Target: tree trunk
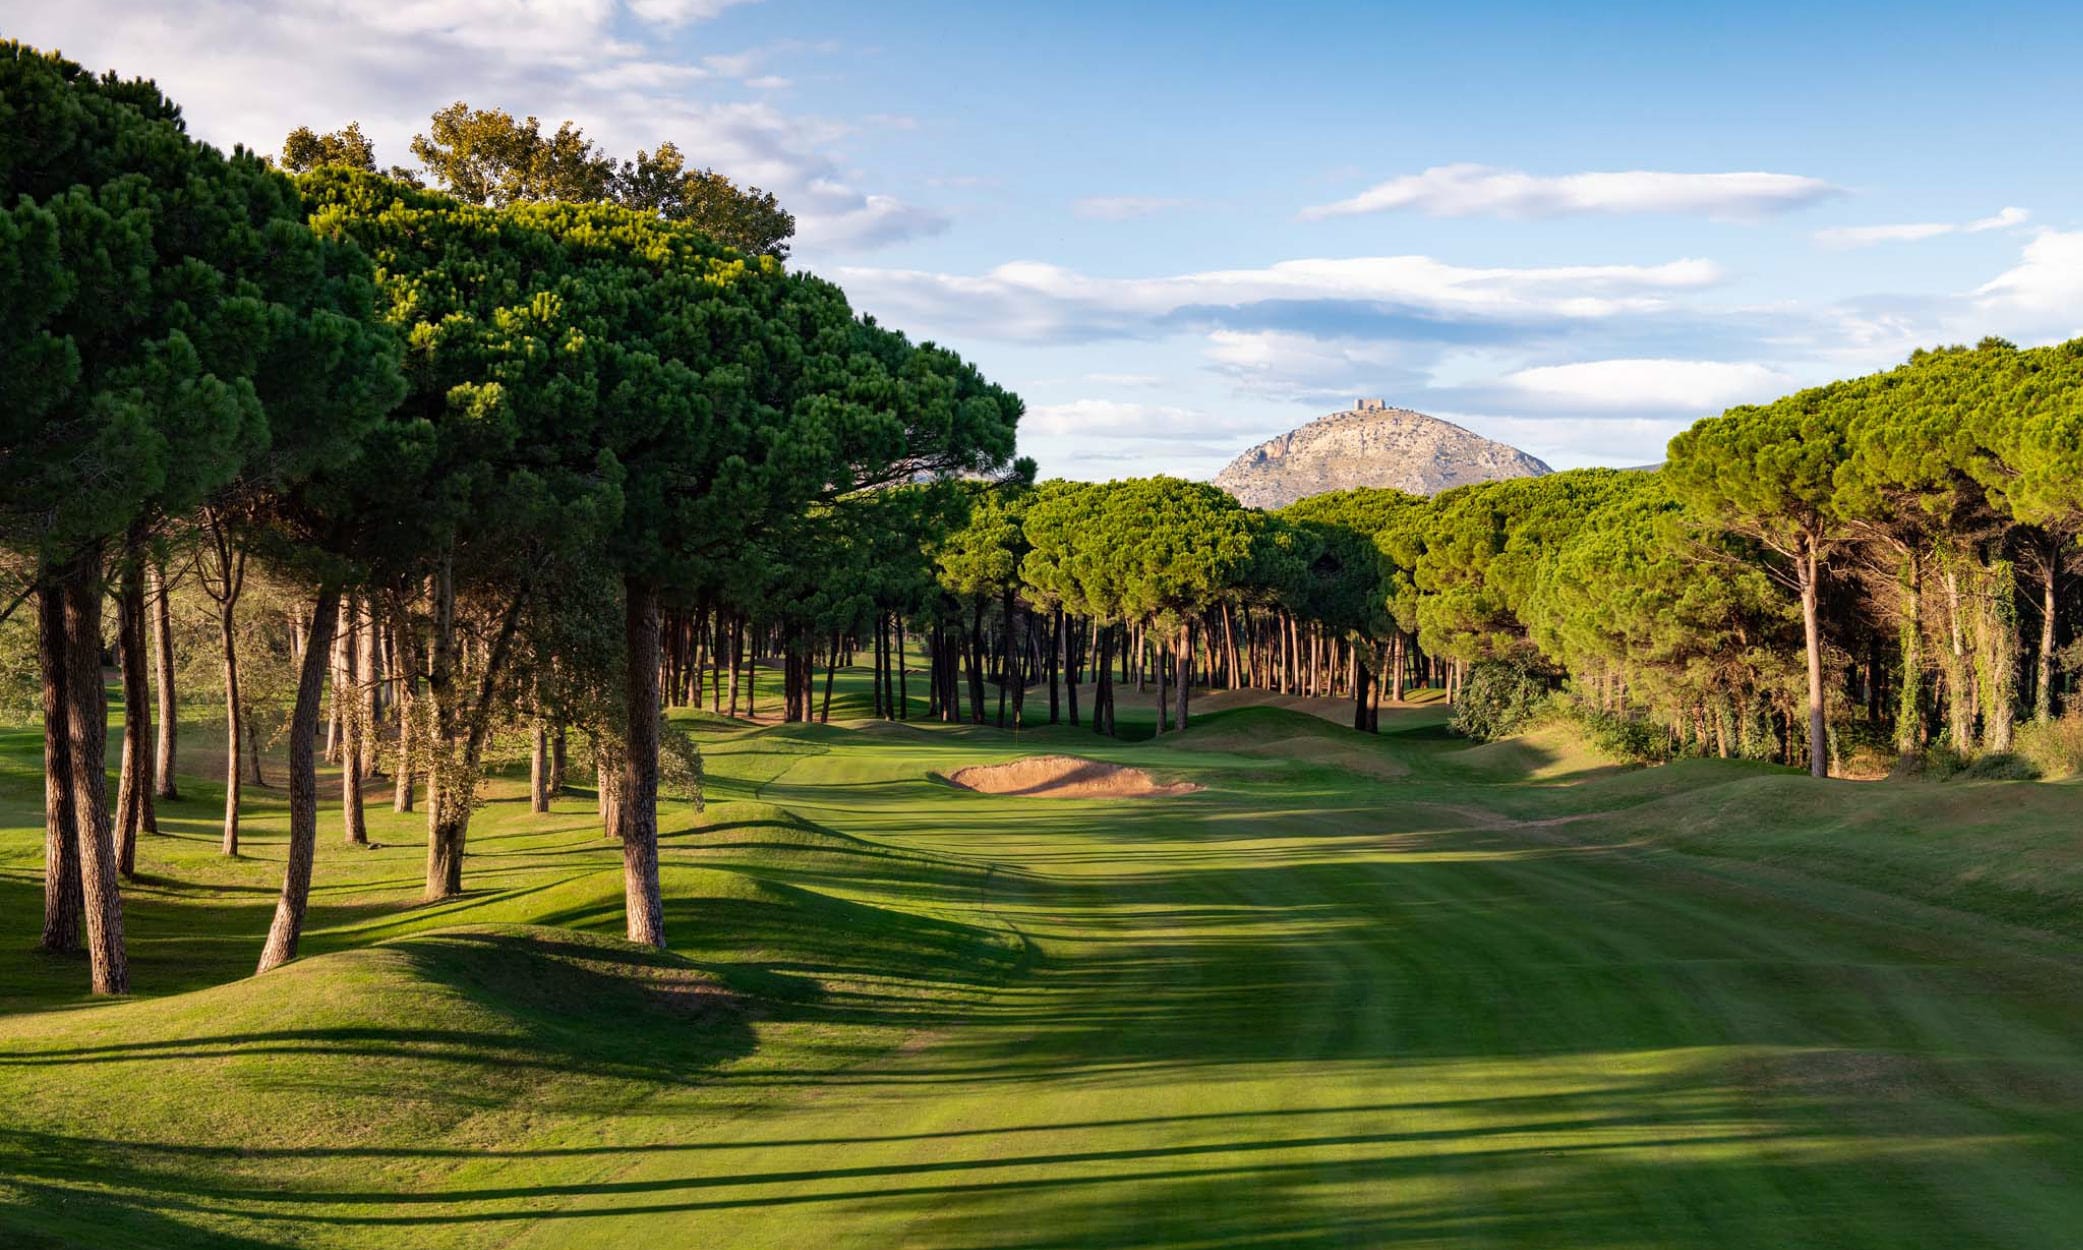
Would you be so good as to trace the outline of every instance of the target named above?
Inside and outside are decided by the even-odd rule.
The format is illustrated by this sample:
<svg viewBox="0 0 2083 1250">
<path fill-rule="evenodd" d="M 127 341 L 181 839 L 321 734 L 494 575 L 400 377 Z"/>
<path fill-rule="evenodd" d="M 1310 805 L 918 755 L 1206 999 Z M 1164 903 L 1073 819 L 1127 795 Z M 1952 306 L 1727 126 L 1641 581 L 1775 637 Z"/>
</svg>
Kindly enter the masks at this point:
<svg viewBox="0 0 2083 1250">
<path fill-rule="evenodd" d="M 657 693 L 658 629 L 658 593 L 655 584 L 629 577 L 625 581 L 625 618 L 627 645 L 627 732 L 623 790 L 626 935 L 630 941 L 661 948 L 666 945 L 659 874 L 657 804 L 660 725 Z"/>
<path fill-rule="evenodd" d="M 1381 702 L 1382 684 L 1378 672 L 1372 684 L 1372 690 L 1367 713 L 1367 731 L 1371 733 L 1379 733 L 1379 713 Z M 1385 655 L 1385 650 L 1377 644 L 1376 655 L 1378 659 Z"/>
<path fill-rule="evenodd" d="M 227 721 L 226 736 L 226 775 L 225 808 L 221 847 L 223 855 L 234 856 L 239 854 L 241 769 L 244 744 L 235 618 L 237 595 L 234 589 L 218 602 L 218 621 L 224 668 Z M 242 566 L 244 556 L 236 557 Z M 237 584 L 227 581 L 227 587 Z"/>
<path fill-rule="evenodd" d="M 1097 733 L 1111 736 L 1113 732 L 1112 690 L 1114 678 L 1113 665 L 1113 626 L 1106 624 L 1096 624 L 1099 635 L 1094 701 L 1092 712 L 1093 727 Z"/>
<path fill-rule="evenodd" d="M 376 616 L 372 601 L 366 596 L 358 596 L 355 606 L 355 623 L 357 632 L 360 718 L 358 734 L 362 757 L 361 772 L 366 779 L 380 776 L 379 692 L 381 675 Z"/>
<path fill-rule="evenodd" d="M 1174 689 L 1176 701 L 1176 728 L 1181 731 L 1187 729 L 1188 721 L 1192 670 L 1193 636 L 1191 624 L 1181 626 L 1175 642 L 1174 664 L 1175 674 Z"/>
<path fill-rule="evenodd" d="M 550 812 L 549 759 L 549 735 L 547 722 L 538 714 L 532 722 L 531 764 L 530 769 L 530 806 L 533 813 L 540 814 Z"/>
<path fill-rule="evenodd" d="M 944 666 L 942 658 L 945 642 L 945 628 L 936 620 L 927 638 L 928 676 L 927 714 L 929 718 L 937 716 L 943 721 L 947 720 L 946 704 L 941 677 Z"/>
<path fill-rule="evenodd" d="M 1235 625 L 1231 606 L 1227 600 L 1219 604 L 1223 629 L 1224 661 L 1224 688 L 1232 690 L 1237 689 L 1239 684 L 1238 652 Z"/>
<path fill-rule="evenodd" d="M 1155 708 L 1157 721 L 1156 732 L 1161 735 L 1167 732 L 1170 718 L 1170 704 L 1167 697 L 1168 664 L 1160 662 L 1155 665 L 1157 682 Z M 1147 632 L 1144 628 L 1138 628 L 1137 650 L 1139 672 L 1144 662 L 1143 647 Z M 1139 683 L 1139 692 L 1143 689 Z"/>
<path fill-rule="evenodd" d="M 895 644 L 898 680 L 897 698 L 898 720 L 908 720 L 908 664 L 906 656 L 906 636 L 903 616 L 900 612 L 895 619 Z"/>
<path fill-rule="evenodd" d="M 1370 669 L 1358 661 L 1358 648 L 1355 646 L 1352 688 L 1355 701 L 1354 729 L 1365 732 L 1369 729 L 1370 692 L 1373 686 L 1373 675 Z"/>
<path fill-rule="evenodd" d="M 1813 543 L 1811 539 L 1806 541 L 1797 563 L 1797 577 L 1802 607 L 1808 685 L 1810 748 L 1810 773 L 1819 778 L 1828 776 L 1828 751 L 1818 607 L 1818 587 L 1819 564 Z"/>
<path fill-rule="evenodd" d="M 1059 723 L 1061 710 L 1060 697 L 1061 691 L 1060 682 L 1065 660 L 1065 615 L 1060 604 L 1051 610 L 1051 635 L 1046 674 L 1049 693 L 1049 724 Z"/>
<path fill-rule="evenodd" d="M 135 875 L 136 842 L 141 831 L 156 824 L 150 807 L 153 793 L 149 666 L 146 652 L 145 601 L 141 535 L 134 535 L 122 554 L 118 580 L 117 624 L 120 672 L 124 701 L 123 728 L 116 823 L 118 873 L 127 878 Z"/>
<path fill-rule="evenodd" d="M 1967 656 L 1957 559 L 1948 559 L 1945 568 L 1946 606 L 1949 626 L 1950 660 L 1947 675 L 1949 724 L 1952 748 L 1957 751 L 1972 751 L 1974 744 L 1974 699 Z"/>
<path fill-rule="evenodd" d="M 742 617 L 733 617 L 730 630 L 729 687 L 728 715 L 733 718 L 738 716 L 740 693 L 740 676 L 743 663 L 743 643 L 744 623 Z"/>
<path fill-rule="evenodd" d="M 248 779 L 252 785 L 263 787 L 267 784 L 262 774 L 262 748 L 258 733 L 258 724 L 252 717 L 244 718 L 246 743 L 245 756 L 248 768 Z"/>
<path fill-rule="evenodd" d="M 2017 589 L 2013 566 L 2005 561 L 1978 571 L 1976 602 L 1976 662 L 1984 748 L 2000 754 L 2012 750 L 2016 707 L 2015 700 L 2020 643 L 2016 610 Z"/>
<path fill-rule="evenodd" d="M 169 591 L 163 566 L 156 563 L 150 566 L 151 645 L 156 663 L 155 675 L 158 717 L 156 751 L 153 774 L 155 797 L 166 800 L 178 800 L 179 796 L 175 775 L 177 752 L 178 716 Z M 156 832 L 156 817 L 151 831 Z"/>
<path fill-rule="evenodd" d="M 1066 615 L 1063 625 L 1062 634 L 1065 650 L 1067 710 L 1069 722 L 1073 727 L 1079 726 L 1078 693 L 1082 670 L 1083 657 L 1073 645 L 1074 620 Z"/>
<path fill-rule="evenodd" d="M 429 902 L 449 897 L 461 892 L 462 823 L 455 809 L 465 808 L 475 795 L 455 776 L 456 700 L 456 668 L 460 658 L 455 654 L 453 572 L 446 559 L 434 575 L 432 649 L 428 672 L 428 732 L 425 746 L 428 810 L 428 853 L 423 897 Z"/>
<path fill-rule="evenodd" d="M 892 670 L 889 663 L 888 624 L 886 615 L 879 611 L 874 616 L 872 628 L 871 688 L 872 692 L 873 716 L 878 719 L 894 719 Z"/>
<path fill-rule="evenodd" d="M 832 650 L 827 662 L 824 686 L 818 718 L 819 723 L 829 724 L 836 671 L 839 665 L 840 651 L 843 639 L 835 630 L 831 643 Z"/>
<path fill-rule="evenodd" d="M 1025 665 L 1027 646 L 1025 622 L 1013 593 L 1009 589 L 1005 598 L 1007 621 L 1007 661 L 1004 679 L 1011 687 L 1011 713 L 1012 725 L 1016 730 L 1024 728 L 1024 697 L 1026 685 Z"/>
<path fill-rule="evenodd" d="M 81 947 L 84 904 L 80 872 L 80 838 L 76 825 L 70 749 L 68 670 L 66 657 L 65 590 L 57 569 L 45 568 L 38 594 L 39 657 L 45 732 L 45 903 L 41 950 L 62 954 L 77 952 Z"/>
<path fill-rule="evenodd" d="M 343 697 L 347 684 L 343 681 L 345 665 L 341 652 L 350 631 L 336 623 L 330 657 L 330 690 L 325 727 L 326 731 L 324 761 L 328 764 L 338 764 L 340 757 L 346 709 Z"/>
<path fill-rule="evenodd" d="M 106 695 L 101 676 L 101 545 L 95 542 L 67 569 L 64 607 L 67 719 L 80 878 L 93 993 L 124 994 L 129 990 L 122 907 L 104 761 L 107 722 Z"/>
<path fill-rule="evenodd" d="M 363 621 L 351 599 L 344 604 L 342 613 L 346 631 L 339 648 L 341 684 L 334 689 L 333 702 L 339 716 L 342 732 L 340 744 L 342 813 L 344 838 L 349 844 L 367 846 L 368 840 L 363 803 L 364 764 L 367 759 L 363 735 L 370 731 L 363 719 L 364 705 L 361 686 L 369 678 L 361 666 Z"/>
<path fill-rule="evenodd" d="M 447 569 L 437 577 L 435 655 L 429 678 L 429 695 L 434 708 L 435 741 L 428 757 L 429 835 L 425 897 L 429 902 L 454 896 L 462 892 L 462 861 L 497 689 L 530 590 L 525 585 L 514 589 L 496 635 L 482 659 L 478 688 L 467 710 L 459 703 L 453 637 L 453 585 Z M 650 678 L 655 693 L 656 671 Z"/>
<path fill-rule="evenodd" d="M 984 646 L 982 624 L 985 609 L 983 599 L 979 595 L 973 614 L 968 646 L 967 665 L 971 723 L 979 725 L 985 724 L 983 670 Z"/>
<path fill-rule="evenodd" d="M 2053 718 L 2052 698 L 2057 617 L 2057 588 L 2063 561 L 2063 549 L 2059 537 L 2049 535 L 2043 555 L 2043 572 L 2041 588 L 2041 628 L 2035 675 L 2034 719 L 2042 724 Z"/>
<path fill-rule="evenodd" d="M 746 653 L 744 658 L 745 714 L 748 719 L 758 720 L 757 706 L 758 658 L 760 640 L 758 631 L 749 622 L 746 629 Z"/>
<path fill-rule="evenodd" d="M 546 792 L 552 797 L 562 794 L 566 786 L 567 764 L 567 726 L 560 721 L 555 727 L 551 736 L 549 777 Z"/>
<path fill-rule="evenodd" d="M 1896 743 L 1899 754 L 1908 756 L 1922 748 L 1924 741 L 1924 719 L 1921 695 L 1923 685 L 1922 558 L 1912 550 L 1902 586 L 1903 602 L 1900 628 L 1901 670 L 1897 710 Z"/>
<path fill-rule="evenodd" d="M 397 733 L 393 772 L 393 807 L 395 812 L 410 812 L 414 809 L 415 757 L 419 739 L 418 661 L 415 632 L 402 609 L 393 628 L 391 649 L 394 669 Z"/>
<path fill-rule="evenodd" d="M 620 841 L 623 836 L 624 807 L 621 801 L 623 782 L 622 748 L 608 731 L 604 730 L 591 736 L 596 768 L 596 810 L 602 825 L 603 836 Z"/>
<path fill-rule="evenodd" d="M 321 585 L 311 617 L 289 731 L 289 834 L 283 886 L 256 973 L 264 973 L 295 958 L 307 909 L 315 851 L 318 810 L 316 778 L 316 743 L 325 684 L 332 657 L 332 636 L 337 625 L 340 591 L 335 586 Z"/>
</svg>

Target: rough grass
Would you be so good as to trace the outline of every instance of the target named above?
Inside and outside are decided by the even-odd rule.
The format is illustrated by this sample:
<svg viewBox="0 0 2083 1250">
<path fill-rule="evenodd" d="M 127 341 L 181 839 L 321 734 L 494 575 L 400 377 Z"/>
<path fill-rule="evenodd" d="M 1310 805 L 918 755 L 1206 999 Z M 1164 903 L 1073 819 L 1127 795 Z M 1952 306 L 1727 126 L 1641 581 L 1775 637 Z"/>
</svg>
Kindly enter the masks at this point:
<svg viewBox="0 0 2083 1250">
<path fill-rule="evenodd" d="M 246 859 L 214 855 L 217 792 L 197 778 L 146 843 L 129 901 L 138 997 L 87 1002 L 82 965 L 34 956 L 40 839 L 34 735 L 0 733 L 0 1238 L 11 1246 L 818 1247 L 2063 1247 L 2083 1224 L 2083 865 L 2073 786 L 2010 782 L 1823 784 L 1765 765 L 1697 761 L 1627 771 L 1550 732 L 1474 749 L 1445 735 L 1437 709 L 1385 709 L 1381 737 L 1358 736 L 1312 711 L 1241 707 L 1154 742 L 1110 742 L 1067 727 L 728 727 L 690 716 L 708 754 L 709 810 L 669 806 L 663 824 L 670 954 L 620 942 L 620 863 L 580 794 L 538 817 L 502 782 L 474 827 L 464 900 L 421 907 L 417 819 L 372 812 L 378 851 L 349 850 L 326 823 L 306 959 L 250 978 L 280 869 L 281 808 L 261 793 Z M 1173 802 L 983 800 L 930 775 L 1055 751 L 1160 771 L 1207 787 Z M 837 708 L 859 710 L 860 685 L 848 674 Z"/>
</svg>

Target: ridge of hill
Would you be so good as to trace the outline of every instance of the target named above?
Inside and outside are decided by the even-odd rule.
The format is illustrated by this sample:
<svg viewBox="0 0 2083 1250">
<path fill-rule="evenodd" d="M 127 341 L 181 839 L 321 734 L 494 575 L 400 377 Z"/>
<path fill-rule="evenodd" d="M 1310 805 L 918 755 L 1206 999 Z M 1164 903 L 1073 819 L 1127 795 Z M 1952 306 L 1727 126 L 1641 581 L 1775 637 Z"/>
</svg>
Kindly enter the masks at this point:
<svg viewBox="0 0 2083 1250">
<path fill-rule="evenodd" d="M 1427 496 L 1461 485 L 1504 478 L 1543 476 L 1553 471 L 1544 462 L 1515 448 L 1475 434 L 1449 422 L 1408 409 L 1389 407 L 1380 399 L 1360 399 L 1352 409 L 1329 414 L 1245 451 L 1221 471 L 1213 481 L 1248 507 L 1278 508 L 1313 495 L 1345 489 L 1389 487 Z"/>
</svg>

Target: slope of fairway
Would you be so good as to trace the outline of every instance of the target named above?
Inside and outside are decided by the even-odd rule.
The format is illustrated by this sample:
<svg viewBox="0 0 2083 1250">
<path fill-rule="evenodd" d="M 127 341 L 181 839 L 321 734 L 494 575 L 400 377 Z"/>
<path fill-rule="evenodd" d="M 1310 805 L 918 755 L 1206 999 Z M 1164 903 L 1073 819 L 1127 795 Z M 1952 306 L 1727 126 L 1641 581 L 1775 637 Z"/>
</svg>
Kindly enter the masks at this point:
<svg viewBox="0 0 2083 1250">
<path fill-rule="evenodd" d="M 1417 714 L 1376 739 L 1298 712 L 1245 708 L 1154 743 L 1116 744 L 1070 728 L 728 729 L 702 723 L 713 799 L 705 814 L 675 804 L 664 823 L 670 954 L 620 943 L 618 855 L 578 798 L 536 818 L 505 788 L 480 815 L 462 901 L 421 908 L 413 819 L 379 812 L 376 852 L 323 842 L 310 957 L 268 977 L 247 978 L 279 869 L 279 813 L 262 814 L 252 860 L 226 863 L 209 852 L 213 797 L 201 782 L 141 851 L 148 875 L 133 894 L 140 998 L 84 1004 L 79 966 L 10 955 L 0 1018 L 0 1244 L 87 1246 L 1305 1247 L 2068 1246 L 2083 1217 L 2083 931 L 2062 917 L 2083 877 L 2069 786 L 1855 786 L 1713 761 L 1621 773 L 1545 737 L 1476 755 Z M 1165 801 L 977 796 L 933 775 L 1051 752 L 1147 768 L 1206 787 Z M 34 940 L 35 829 L 22 760 L 10 756 L 0 922 L 16 953 Z"/>
</svg>

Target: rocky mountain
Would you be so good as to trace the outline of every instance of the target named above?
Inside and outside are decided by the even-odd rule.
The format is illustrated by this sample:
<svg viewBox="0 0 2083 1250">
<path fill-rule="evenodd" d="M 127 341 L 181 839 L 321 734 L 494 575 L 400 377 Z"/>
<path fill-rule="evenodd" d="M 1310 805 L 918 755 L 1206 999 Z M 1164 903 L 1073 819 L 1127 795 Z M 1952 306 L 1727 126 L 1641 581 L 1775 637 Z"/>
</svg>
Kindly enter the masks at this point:
<svg viewBox="0 0 2083 1250">
<path fill-rule="evenodd" d="M 1495 479 L 1546 475 L 1552 471 L 1545 463 L 1510 446 L 1486 439 L 1451 423 L 1407 409 L 1390 408 L 1380 399 L 1360 399 L 1353 409 L 1328 415 L 1244 452 L 1213 479 L 1246 506 L 1274 508 L 1323 492 L 1366 487 L 1392 487 L 1415 494 L 1431 495 L 1456 486 Z"/>
</svg>

